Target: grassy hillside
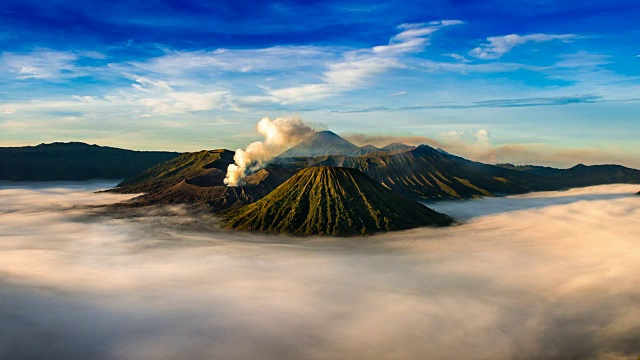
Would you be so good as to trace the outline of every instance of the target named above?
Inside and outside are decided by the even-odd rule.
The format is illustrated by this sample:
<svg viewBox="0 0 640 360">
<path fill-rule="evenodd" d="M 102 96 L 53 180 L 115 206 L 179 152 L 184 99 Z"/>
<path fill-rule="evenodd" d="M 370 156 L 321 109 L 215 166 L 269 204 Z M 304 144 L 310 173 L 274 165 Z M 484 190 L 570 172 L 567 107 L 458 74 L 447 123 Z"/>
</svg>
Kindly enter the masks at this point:
<svg viewBox="0 0 640 360">
<path fill-rule="evenodd" d="M 358 170 L 345 168 L 329 167 L 311 167 L 303 169 L 262 199 L 250 205 L 230 209 L 219 213 L 224 219 L 225 226 L 236 229 L 253 230 L 301 235 L 326 235 L 341 236 L 370 234 L 381 231 L 398 230 L 422 226 L 445 226 L 453 222 L 450 218 L 413 201 L 403 197 L 384 187 Z"/>
</svg>

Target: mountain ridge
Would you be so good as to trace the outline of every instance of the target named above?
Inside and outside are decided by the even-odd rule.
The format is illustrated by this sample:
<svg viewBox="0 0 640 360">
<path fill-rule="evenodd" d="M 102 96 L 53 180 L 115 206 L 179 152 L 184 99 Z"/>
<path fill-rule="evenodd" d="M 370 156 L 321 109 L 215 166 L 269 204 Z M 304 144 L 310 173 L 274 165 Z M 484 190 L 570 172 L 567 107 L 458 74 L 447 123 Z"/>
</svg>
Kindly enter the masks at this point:
<svg viewBox="0 0 640 360">
<path fill-rule="evenodd" d="M 186 203 L 206 204 L 214 211 L 257 201 L 281 184 L 302 168 L 314 166 L 329 166 L 355 168 L 363 172 L 384 186 L 408 198 L 428 201 L 454 199 L 469 199 L 481 197 L 519 194 L 535 191 L 563 190 L 567 188 L 612 183 L 640 183 L 640 171 L 616 165 L 579 166 L 569 169 L 544 168 L 540 170 L 523 170 L 474 162 L 425 145 L 421 145 L 409 151 L 380 153 L 373 153 L 361 156 L 334 155 L 315 157 L 293 158 L 277 158 L 261 170 L 244 178 L 245 186 L 226 187 L 223 181 L 225 171 L 233 156 L 233 152 L 226 150 L 215 150 L 219 152 L 226 152 L 225 158 L 214 159 L 210 164 L 197 163 L 190 176 L 176 177 L 172 181 L 134 200 L 140 205 Z M 144 188 L 125 186 L 113 190 L 116 192 L 137 193 Z M 144 181 L 161 184 L 152 176 Z M 198 152 L 182 155 L 188 157 L 198 156 Z M 219 170 L 215 175 L 205 165 Z"/>
</svg>

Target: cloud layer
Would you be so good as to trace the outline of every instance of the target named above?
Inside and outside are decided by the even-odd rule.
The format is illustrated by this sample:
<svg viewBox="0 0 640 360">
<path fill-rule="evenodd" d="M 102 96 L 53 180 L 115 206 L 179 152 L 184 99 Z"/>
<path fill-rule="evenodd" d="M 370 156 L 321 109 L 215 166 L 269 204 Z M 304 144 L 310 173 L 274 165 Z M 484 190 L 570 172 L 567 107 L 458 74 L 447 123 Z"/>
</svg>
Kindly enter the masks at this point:
<svg viewBox="0 0 640 360">
<path fill-rule="evenodd" d="M 454 215 L 463 225 L 445 229 L 420 229 L 359 239 L 300 239 L 221 231 L 209 217 L 189 214 L 177 206 L 137 212 L 135 217 L 116 218 L 102 215 L 99 210 L 80 206 L 123 200 L 122 196 L 90 193 L 106 184 L 74 186 L 2 187 L 0 210 L 0 298 L 0 357 L 24 358 L 169 359 L 190 358 L 335 359 L 360 357 L 375 358 L 609 359 L 634 358 L 640 351 L 640 318 L 637 279 L 640 274 L 638 246 L 640 210 L 637 185 L 614 185 L 513 197 L 437 204 L 436 208 Z"/>
</svg>

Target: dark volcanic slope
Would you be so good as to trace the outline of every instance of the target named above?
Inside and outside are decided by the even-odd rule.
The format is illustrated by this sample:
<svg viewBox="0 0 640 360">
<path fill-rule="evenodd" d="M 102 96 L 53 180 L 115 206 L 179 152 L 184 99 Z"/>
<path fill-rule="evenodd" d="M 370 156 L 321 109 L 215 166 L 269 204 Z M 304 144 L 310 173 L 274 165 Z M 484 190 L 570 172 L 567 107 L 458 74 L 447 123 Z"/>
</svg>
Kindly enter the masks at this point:
<svg viewBox="0 0 640 360">
<path fill-rule="evenodd" d="M 178 184 L 183 181 L 186 180 L 195 185 L 223 185 L 223 180 L 225 176 L 228 165 L 233 163 L 233 158 L 234 152 L 222 149 L 220 150 L 205 150 L 193 153 L 185 153 L 176 158 L 157 165 L 146 170 L 139 174 L 120 183 L 114 191 L 122 193 L 131 193 L 152 192 L 166 189 Z"/>
<path fill-rule="evenodd" d="M 343 236 L 372 233 L 382 231 L 406 229 L 422 226 L 447 226 L 453 221 L 447 216 L 436 212 L 422 205 L 403 197 L 384 187 L 358 170 L 345 168 L 327 167 L 310 167 L 300 171 L 264 198 L 250 205 L 234 208 L 221 212 L 226 226 L 231 228 L 303 235 L 326 235 Z"/>
<path fill-rule="evenodd" d="M 227 187 L 223 181 L 225 177 L 227 168 L 233 161 L 234 152 L 227 150 L 214 150 L 192 153 L 186 153 L 177 158 L 155 166 L 134 177 L 123 182 L 112 192 L 127 193 L 146 193 L 122 205 L 135 206 L 178 204 L 205 205 L 216 211 L 239 205 L 249 204 L 262 198 L 293 175 L 298 169 L 263 169 L 244 178 L 245 186 L 235 187 Z"/>
<path fill-rule="evenodd" d="M 222 183 L 222 179 L 211 183 L 201 183 L 197 185 L 194 182 L 204 177 L 183 180 L 173 186 L 150 192 L 134 199 L 129 205 L 137 206 L 177 204 L 206 205 L 214 211 L 226 209 L 230 207 L 249 204 L 261 199 L 294 174 L 296 170 L 268 171 L 263 169 L 245 178 L 246 186 L 228 187 Z"/>
<path fill-rule="evenodd" d="M 93 145 L 77 142 L 70 143 L 56 143 L 22 147 L 6 147 L 0 148 L 0 180 L 23 181 L 85 180 L 92 179 L 121 179 L 133 176 L 148 168 L 160 163 L 177 157 L 180 153 L 172 152 L 148 151 L 136 151 Z"/>
</svg>

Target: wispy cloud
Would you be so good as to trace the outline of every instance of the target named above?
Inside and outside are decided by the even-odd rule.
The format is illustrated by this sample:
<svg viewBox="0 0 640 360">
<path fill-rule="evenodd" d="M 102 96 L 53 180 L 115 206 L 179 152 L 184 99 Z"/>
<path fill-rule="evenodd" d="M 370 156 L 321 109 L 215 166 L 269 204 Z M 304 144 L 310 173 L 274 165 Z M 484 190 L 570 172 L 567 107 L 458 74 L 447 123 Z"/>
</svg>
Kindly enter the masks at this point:
<svg viewBox="0 0 640 360">
<path fill-rule="evenodd" d="M 135 81 L 136 83 L 132 84 L 132 87 L 138 90 L 148 92 L 153 92 L 157 90 L 169 91 L 173 90 L 166 81 L 158 80 L 153 80 L 149 78 L 142 76 L 127 73 L 123 73 L 123 76 L 127 78 Z"/>
<path fill-rule="evenodd" d="M 83 58 L 100 59 L 106 58 L 103 54 L 93 51 L 59 51 L 47 49 L 40 49 L 27 53 L 3 52 L 0 56 L 0 64 L 2 68 L 6 69 L 11 77 L 17 79 L 39 79 L 50 80 L 79 77 L 89 75 L 88 68 L 78 65 L 78 60 Z"/>
<path fill-rule="evenodd" d="M 163 115 L 203 111 L 223 108 L 228 104 L 227 91 L 215 91 L 206 93 L 184 92 L 169 92 L 153 97 L 145 97 L 136 102 L 146 107 L 153 113 Z"/>
<path fill-rule="evenodd" d="M 121 64 L 116 64 L 112 66 L 128 71 L 140 71 L 162 75 L 171 76 L 185 75 L 193 72 L 224 71 L 241 73 L 268 72 L 300 68 L 307 68 L 323 61 L 331 60 L 338 49 L 327 46 L 323 47 L 315 46 L 275 46 L 266 48 L 248 49 L 231 49 L 221 48 L 210 51 L 201 50 L 193 51 L 169 51 L 164 55 L 143 61 L 134 61 Z"/>
<path fill-rule="evenodd" d="M 591 103 L 603 101 L 602 97 L 595 95 L 584 95 L 580 96 L 568 96 L 546 97 L 511 99 L 488 100 L 476 102 L 467 107 L 518 107 L 541 106 L 563 105 L 581 103 Z"/>
<path fill-rule="evenodd" d="M 562 34 L 558 35 L 552 34 L 534 34 L 524 35 L 510 34 L 510 35 L 491 37 L 487 38 L 488 43 L 485 43 L 475 48 L 468 53 L 472 56 L 481 59 L 498 59 L 510 51 L 515 47 L 530 42 L 541 43 L 556 40 L 567 42 L 577 37 L 573 34 Z"/>
<path fill-rule="evenodd" d="M 379 106 L 367 108 L 348 110 L 336 110 L 333 112 L 342 113 L 354 113 L 367 112 L 390 111 L 401 111 L 431 109 L 455 109 L 478 108 L 503 108 L 520 107 L 549 106 L 564 105 L 582 103 L 592 103 L 609 101 L 597 95 L 589 94 L 591 95 L 568 96 L 546 97 L 527 98 L 505 99 L 500 99 L 479 101 L 466 104 L 461 103 L 439 104 L 431 104 L 396 107 L 391 107 Z M 628 100 L 632 102 L 637 100 Z"/>
<path fill-rule="evenodd" d="M 387 45 L 376 46 L 369 49 L 363 49 L 346 52 L 342 60 L 328 65 L 328 70 L 323 73 L 321 82 L 279 89 L 269 90 L 269 94 L 275 98 L 278 103 L 296 103 L 321 99 L 363 86 L 372 77 L 394 68 L 402 68 L 406 66 L 401 59 L 402 55 L 411 53 L 422 52 L 429 43 L 430 35 L 446 26 L 461 24 L 463 22 L 456 20 L 444 20 L 436 22 L 413 24 L 403 24 L 398 27 L 402 31 L 393 37 Z"/>
</svg>

